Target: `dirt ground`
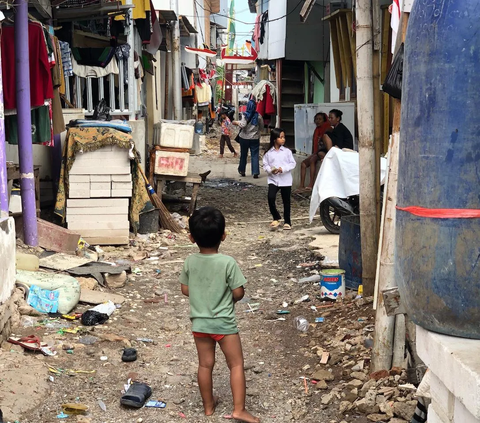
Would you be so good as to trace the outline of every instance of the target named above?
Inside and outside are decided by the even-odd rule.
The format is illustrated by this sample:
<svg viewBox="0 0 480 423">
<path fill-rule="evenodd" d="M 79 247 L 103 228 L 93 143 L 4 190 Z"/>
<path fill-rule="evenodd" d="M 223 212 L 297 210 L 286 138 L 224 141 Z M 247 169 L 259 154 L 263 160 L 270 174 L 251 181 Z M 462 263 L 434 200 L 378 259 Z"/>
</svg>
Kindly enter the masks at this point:
<svg viewBox="0 0 480 423">
<path fill-rule="evenodd" d="M 150 236 L 139 235 L 125 248 L 105 248 L 104 261 L 128 261 L 134 270 L 125 287 L 114 290 L 127 299 L 103 326 L 82 327 L 82 332 L 74 334 L 47 328 L 44 324 L 28 328 L 16 327 L 13 332 L 20 335 L 35 334 L 56 345 L 57 357 L 48 357 L 22 351 L 20 347 L 4 344 L 0 353 L 1 366 L 9 368 L 8 378 L 1 368 L 0 403 L 6 418 L 23 423 L 56 422 L 62 404 L 76 402 L 89 406 L 88 416 L 70 416 L 67 421 L 94 422 L 223 422 L 231 412 L 232 400 L 226 363 L 219 349 L 214 374 L 214 388 L 221 401 L 214 416 L 207 418 L 202 415 L 202 404 L 196 381 L 197 356 L 191 332 L 188 299 L 181 295 L 178 279 L 183 260 L 198 249 L 185 236 L 161 232 Z M 267 224 L 270 220 L 266 199 L 266 187 L 241 183 L 236 180 L 209 179 L 201 189 L 198 206 L 210 205 L 220 208 L 226 216 L 228 236 L 220 251 L 235 257 L 248 280 L 245 300 L 237 304 L 236 310 L 244 351 L 247 382 L 247 408 L 264 422 L 367 422 L 365 415 L 353 409 L 340 414 L 339 408 L 345 388 L 351 379 L 349 369 L 361 360 L 366 375 L 370 356 L 373 311 L 367 301 L 349 301 L 333 304 L 320 302 L 318 284 L 299 284 L 297 280 L 320 271 L 319 260 L 308 247 L 309 239 L 298 238 L 297 231 L 308 226 L 308 201 L 294 197 L 292 206 L 293 230 L 272 232 Z M 148 383 L 153 391 L 152 399 L 167 402 L 166 409 L 127 409 L 120 406 L 122 391 L 129 378 Z M 130 345 L 138 350 L 138 361 L 123 364 L 121 357 L 123 348 Z M 314 372 L 322 369 L 331 371 L 331 380 L 315 384 L 311 377 Z M 296 316 L 304 316 L 311 323 L 306 333 L 297 330 L 293 323 Z M 35 376 L 24 379 L 29 388 L 15 384 L 14 363 L 18 363 L 17 379 L 30 371 Z M 84 345 L 78 340 L 87 334 L 100 338 L 92 345 Z M 319 363 L 322 350 L 330 352 L 330 362 L 324 365 Z M 29 398 L 33 390 L 37 396 L 44 394 L 38 404 Z M 358 340 L 345 349 L 341 344 L 350 338 Z M 308 302 L 292 303 L 304 295 L 309 295 Z M 80 304 L 75 311 L 80 313 L 90 307 Z M 290 314 L 276 315 L 279 309 L 288 310 Z M 324 323 L 314 323 L 319 316 L 325 317 Z M 80 321 L 73 321 L 71 327 L 81 326 Z M 332 394 L 330 401 L 324 399 L 327 393 Z M 154 342 L 138 341 L 147 337 Z M 106 410 L 102 410 L 99 400 L 105 404 Z M 143 254 L 152 257 L 141 260 Z"/>
</svg>

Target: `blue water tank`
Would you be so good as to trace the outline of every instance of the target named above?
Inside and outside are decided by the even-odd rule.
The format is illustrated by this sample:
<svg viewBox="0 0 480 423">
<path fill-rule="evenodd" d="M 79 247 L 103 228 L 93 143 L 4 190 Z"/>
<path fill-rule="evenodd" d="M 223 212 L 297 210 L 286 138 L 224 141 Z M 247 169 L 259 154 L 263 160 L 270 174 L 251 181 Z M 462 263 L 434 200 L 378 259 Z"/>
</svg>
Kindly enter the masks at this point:
<svg viewBox="0 0 480 423">
<path fill-rule="evenodd" d="M 479 0 L 415 1 L 409 20 L 405 48 L 397 203 L 395 271 L 401 295 L 409 315 L 415 323 L 429 330 L 456 336 L 480 339 L 480 218 L 458 218 L 459 210 L 480 210 L 480 32 Z M 432 218 L 435 209 L 445 209 L 449 218 Z M 423 217 L 414 214 L 411 209 L 399 211 L 399 208 L 423 207 Z"/>
</svg>

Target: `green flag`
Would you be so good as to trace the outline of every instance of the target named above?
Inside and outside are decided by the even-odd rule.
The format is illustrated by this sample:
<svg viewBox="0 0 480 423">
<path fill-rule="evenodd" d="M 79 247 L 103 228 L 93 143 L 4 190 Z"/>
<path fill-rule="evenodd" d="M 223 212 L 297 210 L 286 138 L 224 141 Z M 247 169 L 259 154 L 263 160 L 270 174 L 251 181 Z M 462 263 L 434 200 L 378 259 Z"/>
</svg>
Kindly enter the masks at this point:
<svg viewBox="0 0 480 423">
<path fill-rule="evenodd" d="M 228 48 L 231 52 L 234 48 L 235 42 L 235 11 L 234 0 L 231 0 L 229 13 L 228 32 L 229 41 L 228 42 Z"/>
</svg>

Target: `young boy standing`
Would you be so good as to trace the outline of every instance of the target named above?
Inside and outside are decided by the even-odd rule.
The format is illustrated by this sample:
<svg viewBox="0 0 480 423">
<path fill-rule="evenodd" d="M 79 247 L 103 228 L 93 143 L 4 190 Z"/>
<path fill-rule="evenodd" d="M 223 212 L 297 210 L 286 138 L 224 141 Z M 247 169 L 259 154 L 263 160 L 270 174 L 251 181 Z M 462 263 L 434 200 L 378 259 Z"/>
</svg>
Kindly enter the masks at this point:
<svg viewBox="0 0 480 423">
<path fill-rule="evenodd" d="M 195 211 L 189 219 L 190 239 L 198 245 L 200 252 L 189 256 L 186 260 L 180 278 L 182 293 L 189 297 L 192 329 L 199 359 L 198 382 L 206 415 L 213 415 L 218 400 L 213 395 L 213 387 L 212 374 L 215 361 L 215 351 L 217 342 L 225 356 L 229 369 L 234 406 L 232 418 L 249 423 L 257 423 L 261 421 L 245 410 L 246 386 L 242 348 L 235 317 L 234 303 L 243 298 L 246 280 L 235 260 L 232 257 L 218 253 L 220 243 L 226 239 L 224 215 L 218 210 L 212 207 L 205 207 Z"/>
</svg>

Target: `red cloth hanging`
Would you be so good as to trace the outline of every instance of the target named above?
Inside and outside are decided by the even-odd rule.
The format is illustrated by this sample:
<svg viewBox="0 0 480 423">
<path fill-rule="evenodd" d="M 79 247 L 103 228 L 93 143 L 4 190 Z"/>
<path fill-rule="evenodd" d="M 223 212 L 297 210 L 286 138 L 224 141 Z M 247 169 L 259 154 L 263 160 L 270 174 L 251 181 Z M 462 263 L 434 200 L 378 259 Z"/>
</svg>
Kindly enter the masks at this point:
<svg viewBox="0 0 480 423">
<path fill-rule="evenodd" d="M 274 115 L 276 112 L 275 104 L 273 102 L 273 98 L 271 94 L 270 93 L 270 88 L 267 84 L 266 89 L 266 91 L 263 96 L 263 98 L 261 101 L 257 102 L 257 107 L 256 111 L 264 117 L 267 115 Z"/>
<path fill-rule="evenodd" d="M 29 56 L 31 103 L 31 108 L 42 106 L 45 100 L 53 98 L 53 87 L 47 50 L 42 27 L 38 24 L 34 23 L 29 23 L 28 27 L 29 49 Z M 4 103 L 6 109 L 16 109 L 16 84 L 14 34 L 14 27 L 6 27 L 2 27 L 1 46 L 2 70 L 4 94 Z"/>
</svg>

